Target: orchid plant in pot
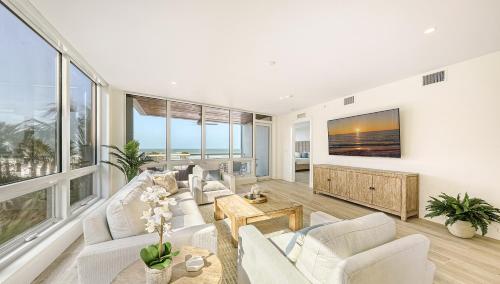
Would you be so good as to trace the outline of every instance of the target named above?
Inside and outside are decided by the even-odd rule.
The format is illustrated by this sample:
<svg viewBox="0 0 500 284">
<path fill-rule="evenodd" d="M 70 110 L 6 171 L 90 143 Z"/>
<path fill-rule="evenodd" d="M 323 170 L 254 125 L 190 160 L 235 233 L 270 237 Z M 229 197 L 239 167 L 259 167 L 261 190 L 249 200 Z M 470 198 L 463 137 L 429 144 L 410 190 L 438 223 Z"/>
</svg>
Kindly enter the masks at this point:
<svg viewBox="0 0 500 284">
<path fill-rule="evenodd" d="M 146 265 L 146 282 L 150 284 L 169 283 L 172 273 L 172 265 L 173 257 L 178 255 L 179 251 L 173 252 L 171 243 L 164 241 L 164 233 L 168 232 L 171 226 L 170 222 L 172 215 L 169 209 L 169 204 L 176 202 L 172 199 L 168 198 L 169 194 L 164 188 L 157 186 L 153 186 L 146 189 L 141 196 L 141 201 L 148 203 L 150 208 L 144 212 L 141 218 L 146 220 L 146 231 L 149 233 L 157 232 L 159 236 L 159 243 L 150 245 L 140 250 L 140 256 Z"/>
</svg>

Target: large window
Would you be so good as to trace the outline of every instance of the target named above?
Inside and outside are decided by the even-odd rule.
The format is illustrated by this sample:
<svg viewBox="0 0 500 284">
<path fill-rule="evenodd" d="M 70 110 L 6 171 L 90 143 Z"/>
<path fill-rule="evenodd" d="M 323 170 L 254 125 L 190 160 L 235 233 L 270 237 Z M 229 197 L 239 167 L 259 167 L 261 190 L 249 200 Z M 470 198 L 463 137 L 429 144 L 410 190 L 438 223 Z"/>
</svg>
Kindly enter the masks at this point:
<svg viewBox="0 0 500 284">
<path fill-rule="evenodd" d="M 254 121 L 273 121 L 271 116 L 249 112 L 239 111 L 214 106 L 202 105 L 157 98 L 151 98 L 128 94 L 126 108 L 126 131 L 127 141 L 134 139 L 140 142 L 142 152 L 155 159 L 158 164 L 151 165 L 147 168 L 160 170 L 165 169 L 179 171 L 177 178 L 181 180 L 186 180 L 195 165 L 201 163 L 205 160 L 213 160 L 217 159 L 224 171 L 239 176 L 255 176 L 256 159 L 254 151 Z"/>
<path fill-rule="evenodd" d="M 166 124 L 167 102 L 163 100 L 147 98 L 136 96 L 127 96 L 127 104 L 132 104 L 132 129 L 127 130 L 130 138 L 139 142 L 140 146 L 140 151 L 145 153 L 157 162 L 161 162 L 166 161 Z"/>
<path fill-rule="evenodd" d="M 224 158 L 229 158 L 230 131 L 229 124 L 229 110 L 222 109 L 209 107 L 206 107 L 204 112 L 205 122 L 205 159 Z"/>
<path fill-rule="evenodd" d="M 83 210 L 72 210 L 71 206 L 81 201 L 79 207 L 94 202 L 97 191 L 98 175 L 96 163 L 96 101 L 97 85 L 71 62 L 70 52 L 64 55 L 16 16 L 0 1 L 0 266 L 4 265 L 20 254 L 32 248 L 39 236 L 46 236 L 58 227 L 53 225 L 66 222 L 71 214 L 77 214 Z M 12 1 L 5 5 L 15 5 Z"/>
<path fill-rule="evenodd" d="M 58 99 L 58 73 L 59 53 L 3 6 L 0 3 L 0 168 L 0 185 L 2 185 L 55 173 L 59 171 L 58 123 L 59 119 Z"/>
<path fill-rule="evenodd" d="M 236 111 L 231 111 L 231 119 L 233 127 L 233 158 L 249 158 L 253 156 L 253 114 L 249 113 Z"/>
<path fill-rule="evenodd" d="M 71 169 L 75 169 L 89 166 L 95 164 L 95 123 L 93 114 L 95 114 L 94 109 L 94 97 L 95 83 L 88 78 L 83 72 L 78 69 L 75 65 L 71 64 L 70 67 L 70 131 L 71 135 L 70 137 Z"/>
<path fill-rule="evenodd" d="M 170 155 L 170 160 L 178 160 L 201 159 L 201 145 L 202 141 L 201 126 L 202 111 L 201 106 L 197 105 L 171 101 L 170 104 L 170 140 L 171 144 Z"/>
</svg>

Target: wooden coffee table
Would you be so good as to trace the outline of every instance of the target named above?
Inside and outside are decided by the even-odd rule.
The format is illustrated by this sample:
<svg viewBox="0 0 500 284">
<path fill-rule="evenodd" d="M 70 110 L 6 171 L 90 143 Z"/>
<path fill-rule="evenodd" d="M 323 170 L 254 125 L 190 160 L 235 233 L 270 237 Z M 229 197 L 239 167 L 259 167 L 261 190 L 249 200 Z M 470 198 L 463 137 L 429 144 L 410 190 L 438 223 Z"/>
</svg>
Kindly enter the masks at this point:
<svg viewBox="0 0 500 284">
<path fill-rule="evenodd" d="M 187 246 L 180 248 L 180 255 L 175 256 L 173 260 L 171 283 L 181 283 L 204 284 L 221 283 L 222 275 L 222 266 L 217 256 L 205 249 Z M 120 272 L 112 282 L 113 284 L 146 283 L 145 270 L 145 265 L 142 260 L 138 260 Z M 199 256 L 203 256 L 205 260 L 205 267 L 196 272 L 187 272 L 185 266 L 185 261 L 194 255 Z"/>
<path fill-rule="evenodd" d="M 244 200 L 242 196 L 236 195 L 223 196 L 215 198 L 214 204 L 215 208 L 214 216 L 216 220 L 220 220 L 227 216 L 231 222 L 231 227 L 232 243 L 236 248 L 238 244 L 238 231 L 240 227 L 251 223 L 280 217 L 284 216 L 288 216 L 289 220 L 289 228 L 293 231 L 301 229 L 303 225 L 303 209 L 302 205 L 281 199 L 273 198 L 272 194 L 266 194 L 268 201 L 264 203 L 256 204 L 250 204 Z"/>
</svg>

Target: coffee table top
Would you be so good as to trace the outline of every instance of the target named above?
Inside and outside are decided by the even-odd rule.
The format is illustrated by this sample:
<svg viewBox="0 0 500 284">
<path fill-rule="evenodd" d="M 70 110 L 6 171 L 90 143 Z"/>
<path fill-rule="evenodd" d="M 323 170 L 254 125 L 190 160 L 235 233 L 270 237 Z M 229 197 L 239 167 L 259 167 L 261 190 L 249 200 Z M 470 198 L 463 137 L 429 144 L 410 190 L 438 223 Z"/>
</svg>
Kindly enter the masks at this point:
<svg viewBox="0 0 500 284">
<path fill-rule="evenodd" d="M 170 283 L 204 283 L 208 284 L 215 283 L 220 283 L 222 278 L 222 266 L 217 256 L 209 252 L 208 250 L 189 246 L 181 247 L 180 254 L 173 258 L 172 275 Z M 145 265 L 140 259 L 120 272 L 115 278 L 112 283 L 114 284 L 137 283 L 145 283 Z M 194 255 L 203 256 L 205 261 L 205 267 L 196 272 L 187 272 L 185 266 L 185 261 Z"/>
<path fill-rule="evenodd" d="M 236 194 L 218 197 L 216 199 L 217 206 L 221 208 L 225 213 L 234 216 L 245 217 L 266 215 L 267 214 L 275 212 L 279 212 L 288 209 L 299 207 L 303 206 L 302 205 L 289 201 L 281 199 L 275 198 L 269 193 L 265 193 L 267 200 L 265 203 L 251 204 L 244 200 L 244 198 Z"/>
</svg>

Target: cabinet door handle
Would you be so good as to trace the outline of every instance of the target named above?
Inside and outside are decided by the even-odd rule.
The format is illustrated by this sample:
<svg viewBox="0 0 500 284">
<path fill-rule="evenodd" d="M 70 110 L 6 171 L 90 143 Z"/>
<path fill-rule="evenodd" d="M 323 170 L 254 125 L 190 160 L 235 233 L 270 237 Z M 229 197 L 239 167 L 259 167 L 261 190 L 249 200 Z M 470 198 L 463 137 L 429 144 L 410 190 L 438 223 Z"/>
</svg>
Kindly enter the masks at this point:
<svg viewBox="0 0 500 284">
<path fill-rule="evenodd" d="M 331 179 L 327 179 L 327 181 L 331 181 Z"/>
</svg>

